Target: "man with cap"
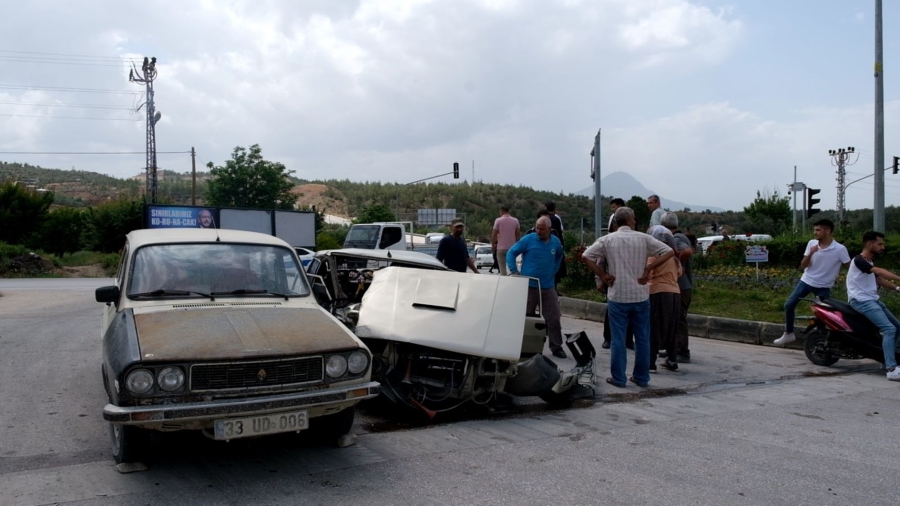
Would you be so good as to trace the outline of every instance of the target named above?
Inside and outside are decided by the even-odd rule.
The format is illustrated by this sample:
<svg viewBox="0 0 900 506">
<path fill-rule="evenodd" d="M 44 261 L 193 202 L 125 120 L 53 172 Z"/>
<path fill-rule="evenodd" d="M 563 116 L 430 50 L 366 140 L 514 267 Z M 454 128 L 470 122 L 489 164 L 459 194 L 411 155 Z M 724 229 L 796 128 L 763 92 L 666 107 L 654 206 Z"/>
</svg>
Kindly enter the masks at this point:
<svg viewBox="0 0 900 506">
<path fill-rule="evenodd" d="M 477 274 L 479 273 L 474 261 L 468 252 L 463 234 L 465 226 L 461 219 L 455 219 L 451 224 L 451 235 L 444 236 L 439 244 L 436 256 L 437 260 L 441 262 L 449 269 L 460 272 L 466 272 L 467 267 Z"/>
</svg>

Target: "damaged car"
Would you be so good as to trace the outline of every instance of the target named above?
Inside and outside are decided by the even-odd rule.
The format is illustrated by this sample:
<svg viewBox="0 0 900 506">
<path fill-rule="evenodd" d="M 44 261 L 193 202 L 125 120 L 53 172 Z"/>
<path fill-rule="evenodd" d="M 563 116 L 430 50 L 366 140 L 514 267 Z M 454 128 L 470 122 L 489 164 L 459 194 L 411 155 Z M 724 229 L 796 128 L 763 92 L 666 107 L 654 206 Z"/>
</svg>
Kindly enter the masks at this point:
<svg viewBox="0 0 900 506">
<path fill-rule="evenodd" d="M 372 358 L 366 345 L 317 303 L 296 252 L 283 240 L 263 234 L 233 230 L 159 229 L 129 232 L 114 285 L 96 289 L 96 300 L 105 304 L 101 334 L 103 343 L 102 378 L 109 401 L 102 413 L 109 426 L 114 457 L 117 463 L 140 460 L 149 431 L 198 430 L 213 440 L 227 440 L 318 428 L 322 437 L 336 440 L 351 430 L 356 403 L 379 394 L 380 384 L 371 380 Z"/>
<path fill-rule="evenodd" d="M 369 347 L 373 355 L 373 378 L 381 384 L 383 395 L 394 402 L 423 412 L 430 417 L 468 403 L 492 405 L 502 393 L 520 396 L 538 396 L 552 403 L 580 396 L 593 395 L 593 359 L 596 353 L 586 335 L 578 333 L 566 340 L 579 365 L 571 371 L 563 372 L 542 353 L 546 339 L 546 325 L 540 313 L 527 315 L 525 310 L 528 288 L 528 278 L 479 275 L 450 271 L 434 258 L 418 252 L 344 249 L 318 252 L 307 270 L 319 302 L 349 328 Z"/>
</svg>

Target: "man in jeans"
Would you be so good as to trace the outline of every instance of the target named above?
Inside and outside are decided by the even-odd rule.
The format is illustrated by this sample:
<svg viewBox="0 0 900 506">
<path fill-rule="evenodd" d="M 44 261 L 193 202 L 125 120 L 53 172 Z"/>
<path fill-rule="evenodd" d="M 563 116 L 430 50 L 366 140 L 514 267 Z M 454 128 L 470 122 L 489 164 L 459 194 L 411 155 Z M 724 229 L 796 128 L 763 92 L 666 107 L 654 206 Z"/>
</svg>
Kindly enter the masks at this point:
<svg viewBox="0 0 900 506">
<path fill-rule="evenodd" d="M 649 363 L 650 357 L 649 330 L 650 307 L 648 282 L 651 271 L 675 256 L 672 248 L 648 235 L 634 230 L 635 220 L 633 211 L 627 207 L 620 207 L 615 214 L 617 231 L 598 239 L 582 254 L 583 262 L 609 287 L 608 306 L 612 334 L 611 353 L 611 378 L 606 379 L 608 384 L 624 389 L 628 380 L 642 387 L 649 386 Z M 633 375 L 626 379 L 627 355 L 625 349 L 625 334 L 630 323 L 634 332 L 635 352 Z M 649 257 L 656 257 L 655 261 L 648 264 Z M 597 260 L 605 260 L 605 265 Z"/>
<path fill-rule="evenodd" d="M 687 317 L 692 298 L 692 279 L 691 260 L 694 250 L 688 237 L 678 229 L 678 216 L 673 212 L 665 212 L 661 219 L 661 225 L 672 231 L 677 251 L 676 255 L 682 265 L 682 275 L 677 279 L 680 292 L 680 303 L 681 309 L 676 329 L 676 336 L 677 362 L 683 364 L 691 362 L 689 344 Z"/>
<path fill-rule="evenodd" d="M 900 370 L 897 366 L 896 357 L 896 337 L 900 324 L 898 320 L 879 299 L 877 292 L 878 287 L 900 292 L 900 287 L 889 281 L 899 282 L 900 276 L 885 269 L 874 266 L 874 258 L 884 252 L 884 234 L 870 230 L 863 235 L 863 251 L 853 259 L 846 280 L 849 302 L 853 308 L 864 315 L 881 330 L 887 380 L 900 381 Z"/>
<path fill-rule="evenodd" d="M 501 216 L 495 219 L 493 227 L 491 241 L 493 250 L 499 269 L 500 276 L 508 275 L 506 256 L 507 251 L 521 238 L 521 233 L 519 221 L 515 218 L 510 216 L 508 207 L 504 206 L 501 209 Z"/>
<path fill-rule="evenodd" d="M 851 261 L 846 248 L 832 238 L 835 223 L 825 218 L 814 223 L 814 239 L 808 242 L 800 267 L 804 272 L 794 290 L 785 303 L 785 329 L 783 335 L 773 342 L 777 345 L 784 345 L 795 340 L 794 329 L 795 309 L 800 300 L 811 292 L 820 297 L 830 297 L 830 290 L 833 285 L 842 265 L 846 266 Z"/>
<path fill-rule="evenodd" d="M 534 234 L 526 234 L 507 251 L 507 264 L 511 275 L 518 275 L 516 257 L 522 254 L 522 275 L 535 278 L 540 282 L 539 287 L 535 280 L 529 280 L 529 284 L 526 313 L 532 315 L 540 302 L 547 329 L 550 349 L 554 357 L 565 359 L 567 356 L 563 348 L 558 294 L 555 289 L 554 275 L 563 259 L 562 243 L 551 233 L 551 222 L 549 217 L 543 216 L 537 220 Z"/>
</svg>

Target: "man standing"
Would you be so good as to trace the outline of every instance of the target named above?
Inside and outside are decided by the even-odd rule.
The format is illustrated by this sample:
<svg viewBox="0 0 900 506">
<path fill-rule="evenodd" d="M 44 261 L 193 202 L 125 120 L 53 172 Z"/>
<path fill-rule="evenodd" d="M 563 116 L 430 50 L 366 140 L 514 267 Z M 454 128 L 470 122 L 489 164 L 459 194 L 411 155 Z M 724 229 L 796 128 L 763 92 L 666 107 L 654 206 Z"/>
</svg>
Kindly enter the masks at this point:
<svg viewBox="0 0 900 506">
<path fill-rule="evenodd" d="M 687 317 L 692 298 L 692 281 L 691 258 L 695 251 L 689 238 L 678 229 L 678 216 L 673 212 L 665 212 L 661 219 L 662 225 L 672 231 L 676 247 L 676 255 L 682 265 L 682 274 L 678 279 L 678 285 L 680 292 L 680 304 L 681 308 L 676 327 L 676 344 L 677 354 L 676 361 L 683 364 L 690 363 L 690 356 L 688 330 Z"/>
<path fill-rule="evenodd" d="M 465 227 L 463 221 L 456 218 L 451 224 L 451 235 L 444 236 L 439 243 L 436 255 L 437 260 L 441 262 L 449 269 L 460 272 L 466 272 L 466 267 L 469 267 L 475 274 L 479 273 L 474 261 L 468 253 L 463 233 Z"/>
<path fill-rule="evenodd" d="M 625 206 L 624 200 L 620 198 L 615 198 L 610 201 L 610 208 L 611 214 L 608 222 L 608 226 L 607 228 L 609 234 L 615 231 L 615 222 L 614 215 L 616 210 L 621 207 Z"/>
<path fill-rule="evenodd" d="M 661 225 L 661 218 L 665 211 L 661 208 L 661 204 L 660 200 L 658 196 L 654 194 L 647 198 L 647 203 L 648 207 L 652 213 L 650 220 L 650 227 L 657 225 Z"/>
<path fill-rule="evenodd" d="M 608 224 L 607 233 L 615 232 L 616 228 L 615 219 L 615 213 L 618 208 L 626 206 L 624 200 L 620 198 L 615 198 L 610 201 L 610 208 L 611 214 Z M 609 349 L 611 341 L 611 330 L 610 325 L 605 323 L 604 326 L 603 336 L 604 340 L 601 346 L 604 349 Z M 629 329 L 626 338 L 626 347 L 633 350 L 633 336 Z M 599 288 L 604 294 L 608 294 L 608 288 L 602 282 L 598 276 L 595 276 Z M 607 322 L 609 321 L 608 305 L 602 321 Z M 630 348 L 628 345 L 629 341 L 631 344 Z"/>
<path fill-rule="evenodd" d="M 634 230 L 635 220 L 633 211 L 627 207 L 620 207 L 615 214 L 617 228 L 616 232 L 597 239 L 583 254 L 584 263 L 609 286 L 608 309 L 612 333 L 611 354 L 611 377 L 606 382 L 617 387 L 624 388 L 628 379 L 642 388 L 649 385 L 649 318 L 650 314 L 648 280 L 650 272 L 672 258 L 675 253 L 670 247 L 648 235 Z M 625 349 L 625 333 L 630 323 L 634 331 L 635 349 L 635 358 L 632 378 L 626 378 L 627 355 Z M 649 257 L 657 258 L 648 264 Z M 597 260 L 605 260 L 605 267 Z"/>
<path fill-rule="evenodd" d="M 519 221 L 515 218 L 510 216 L 508 207 L 504 205 L 501 209 L 501 216 L 496 219 L 493 226 L 491 241 L 492 246 L 498 266 L 500 275 L 504 276 L 508 275 L 506 259 L 506 253 L 521 237 L 521 233 Z"/>
<path fill-rule="evenodd" d="M 555 289 L 555 274 L 563 258 L 562 246 L 559 240 L 551 234 L 551 223 L 549 217 L 540 217 L 537 221 L 534 234 L 526 234 L 507 251 L 506 261 L 511 275 L 518 275 L 516 261 L 517 256 L 522 255 L 521 275 L 535 278 L 539 281 L 539 285 L 533 280 L 529 280 L 529 286 L 526 313 L 532 315 L 540 300 L 544 320 L 548 328 L 549 344 L 553 356 L 563 359 L 567 356 L 562 348 L 563 342 L 562 337 L 558 296 Z"/>
<path fill-rule="evenodd" d="M 555 234 L 559 240 L 564 251 L 565 249 L 565 243 L 563 237 L 563 231 L 564 229 L 560 218 L 556 212 L 556 207 L 554 202 L 545 202 L 545 208 L 549 213 L 549 217 L 551 221 L 551 227 Z M 555 284 L 558 286 L 562 278 L 566 277 L 567 273 L 567 268 L 565 262 L 565 258 L 564 257 L 555 275 Z"/>
<path fill-rule="evenodd" d="M 863 251 L 852 260 L 846 280 L 847 291 L 850 304 L 854 309 L 863 314 L 882 331 L 882 343 L 887 380 L 900 381 L 900 370 L 897 366 L 896 357 L 896 337 L 900 324 L 898 320 L 879 299 L 877 292 L 878 287 L 900 292 L 900 288 L 889 281 L 900 282 L 900 276 L 885 269 L 874 266 L 874 258 L 884 252 L 884 234 L 874 231 L 868 231 L 863 236 Z"/>
<path fill-rule="evenodd" d="M 809 241 L 799 268 L 804 271 L 794 290 L 784 304 L 785 312 L 785 330 L 782 336 L 773 342 L 777 345 L 783 345 L 795 341 L 794 328 L 795 309 L 800 299 L 813 292 L 817 297 L 830 297 L 830 290 L 833 285 L 842 265 L 846 265 L 851 261 L 846 248 L 832 238 L 834 223 L 826 218 L 814 223 L 814 239 Z"/>
</svg>

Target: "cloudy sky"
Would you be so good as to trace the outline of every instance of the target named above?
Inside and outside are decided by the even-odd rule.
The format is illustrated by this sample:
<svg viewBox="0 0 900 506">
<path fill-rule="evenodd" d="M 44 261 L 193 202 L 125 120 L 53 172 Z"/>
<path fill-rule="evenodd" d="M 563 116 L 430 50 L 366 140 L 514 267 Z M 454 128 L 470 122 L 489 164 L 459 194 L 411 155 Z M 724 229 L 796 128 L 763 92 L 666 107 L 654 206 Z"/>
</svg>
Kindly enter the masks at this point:
<svg viewBox="0 0 900 506">
<path fill-rule="evenodd" d="M 797 164 L 801 181 L 822 191 L 822 205 L 834 207 L 835 170 L 827 153 L 829 149 L 855 145 L 860 159 L 848 169 L 848 181 L 873 173 L 874 2 L 857 0 L 474 0 L 114 1 L 82 0 L 78 2 L 37 0 L 8 4 L 0 21 L 0 156 L 3 160 L 132 176 L 144 167 L 143 156 L 9 154 L 13 151 L 143 151 L 143 117 L 128 110 L 143 99 L 127 93 L 87 93 L 52 88 L 140 92 L 141 87 L 128 82 L 125 59 L 157 56 L 156 104 L 163 117 L 156 127 L 159 151 L 197 150 L 199 162 L 223 163 L 235 145 L 261 144 L 265 157 L 283 162 L 301 178 L 408 182 L 451 170 L 452 161 L 459 161 L 468 180 L 474 159 L 476 180 L 575 192 L 591 185 L 588 155 L 598 128 L 602 128 L 602 171 L 627 171 L 646 186 L 676 200 L 740 210 L 760 189 L 784 191 Z M 885 2 L 886 166 L 900 150 L 900 70 L 900 9 L 889 0 Z M 848 208 L 872 207 L 871 177 L 848 188 Z M 159 155 L 160 168 L 190 171 L 189 155 Z M 900 177 L 887 172 L 886 203 L 900 206 Z"/>
</svg>

